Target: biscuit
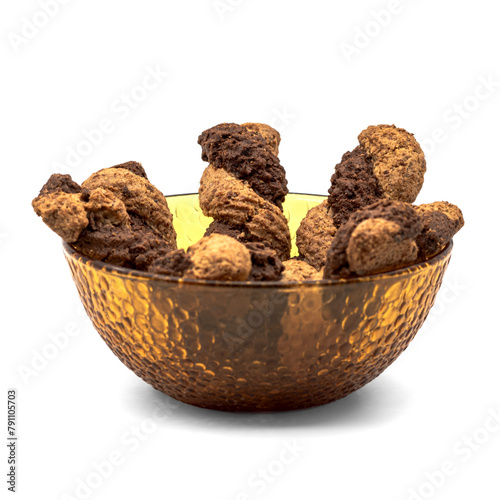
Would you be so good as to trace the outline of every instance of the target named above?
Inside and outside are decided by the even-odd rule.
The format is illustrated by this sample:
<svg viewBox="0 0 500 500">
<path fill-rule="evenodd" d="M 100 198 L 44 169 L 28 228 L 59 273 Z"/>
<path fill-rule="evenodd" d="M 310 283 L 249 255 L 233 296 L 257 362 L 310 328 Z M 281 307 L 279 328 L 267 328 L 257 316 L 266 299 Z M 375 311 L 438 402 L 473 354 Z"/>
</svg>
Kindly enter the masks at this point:
<svg viewBox="0 0 500 500">
<path fill-rule="evenodd" d="M 50 191 L 45 194 L 41 194 L 33 200 L 32 205 L 36 214 L 41 217 L 44 223 L 49 227 L 65 241 L 71 243 L 77 240 L 81 233 L 89 224 L 85 204 L 81 199 L 81 194 L 75 193 L 70 193 L 62 191 L 58 192 Z"/>
<path fill-rule="evenodd" d="M 70 175 L 56 174 L 52 174 L 46 183 L 41 189 L 39 195 L 40 196 L 55 192 L 72 193 L 81 193 L 82 189 L 80 185 L 73 181 Z"/>
<path fill-rule="evenodd" d="M 426 163 L 424 154 L 419 144 L 412 134 L 401 128 L 397 128 L 393 125 L 368 126 L 358 137 L 359 143 L 373 163 L 373 171 L 375 176 L 380 184 L 384 197 L 409 203 L 414 202 L 422 187 L 426 170 Z"/>
<path fill-rule="evenodd" d="M 79 237 L 83 230 L 89 226 L 95 230 L 104 225 L 109 224 L 115 226 L 129 226 L 130 222 L 124 204 L 109 191 L 102 189 L 91 192 L 83 189 L 67 175 L 53 174 L 42 188 L 39 195 L 33 200 L 32 205 L 35 211 L 49 227 L 65 241 L 73 244 Z"/>
<path fill-rule="evenodd" d="M 382 218 L 370 218 L 357 225 L 351 235 L 346 251 L 347 260 L 351 273 L 361 276 L 389 271 L 415 263 L 418 255 L 418 248 L 416 242 L 410 238 L 399 239 L 403 229 L 399 224 Z"/>
<path fill-rule="evenodd" d="M 150 267 L 151 272 L 178 277 L 194 279 L 232 281 L 243 281 L 248 280 L 252 269 L 251 252 L 242 244 L 230 237 L 218 234 L 213 234 L 200 240 L 185 251 L 180 249 L 168 253 L 155 260 Z"/>
<path fill-rule="evenodd" d="M 348 221 L 339 228 L 327 253 L 324 275 L 325 280 L 335 277 L 347 277 L 358 274 L 350 266 L 350 257 L 356 269 L 364 275 L 394 269 L 401 267 L 401 262 L 395 262 L 396 256 L 400 256 L 406 266 L 411 263 L 410 258 L 416 260 L 417 255 L 415 239 L 423 228 L 423 223 L 416 211 L 410 204 L 387 199 L 383 199 L 352 214 Z M 401 255 L 406 248 L 410 253 L 408 258 Z M 360 228 L 356 230 L 366 220 L 373 220 Z M 383 244 L 381 248 L 377 248 L 377 242 Z M 373 219 L 378 219 L 374 224 Z"/>
<path fill-rule="evenodd" d="M 174 250 L 154 261 L 149 270 L 156 273 L 177 277 L 238 281 L 244 280 L 255 281 L 278 281 L 284 266 L 274 251 L 259 243 L 248 243 L 243 245 L 230 236 L 215 233 L 209 236 L 205 237 L 186 251 L 182 250 Z M 195 268 L 195 263 L 203 261 L 212 263 L 205 266 L 199 264 Z M 250 272 L 247 268 L 247 251 L 250 258 Z"/>
<path fill-rule="evenodd" d="M 325 227 L 333 226 L 337 228 L 348 221 L 352 214 L 374 203 L 378 200 L 386 198 L 410 203 L 414 202 L 422 186 L 426 169 L 426 164 L 424 154 L 414 136 L 403 129 L 390 125 L 369 126 L 358 137 L 359 145 L 352 151 L 344 154 L 340 163 L 336 165 L 335 171 L 331 178 L 326 214 L 332 220 L 331 224 L 327 222 Z M 298 238 L 297 245 L 299 249 L 299 254 L 317 267 L 318 261 L 312 262 L 310 248 L 320 248 L 320 258 L 328 250 L 323 246 L 326 242 L 320 231 L 311 233 L 302 227 L 314 227 L 314 212 L 307 214 L 297 233 L 308 233 L 308 238 Z"/>
<path fill-rule="evenodd" d="M 419 251 L 419 258 L 422 260 L 427 260 L 441 251 L 449 242 L 452 238 L 464 225 L 464 219 L 461 210 L 456 206 L 447 202 L 435 202 L 433 203 L 420 205 L 415 207 L 415 209 L 422 219 L 424 227 L 422 231 L 418 236 L 416 240 Z"/>
<path fill-rule="evenodd" d="M 134 174 L 144 178 L 148 180 L 147 174 L 146 173 L 141 163 L 133 161 L 130 161 L 125 163 L 116 165 L 109 168 L 119 168 L 127 170 Z"/>
<path fill-rule="evenodd" d="M 95 231 L 106 225 L 117 226 L 124 226 L 130 229 L 130 219 L 125 205 L 122 201 L 115 197 L 113 193 L 106 189 L 102 188 L 98 188 L 91 191 L 83 189 L 81 199 L 85 201 L 85 206 L 89 223 L 88 227 Z"/>
<path fill-rule="evenodd" d="M 165 255 L 158 258 L 153 262 L 149 268 L 150 272 L 159 274 L 168 275 L 174 277 L 183 277 L 186 272 L 193 264 L 190 257 L 183 248 L 169 252 Z"/>
<path fill-rule="evenodd" d="M 224 123 L 202 133 L 198 141 L 202 148 L 202 159 L 209 162 L 209 166 L 205 169 L 200 182 L 199 197 L 200 206 L 205 216 L 215 218 L 205 235 L 216 233 L 232 236 L 242 242 L 259 242 L 276 251 L 280 259 L 289 258 L 291 247 L 291 238 L 282 205 L 288 191 L 285 172 L 277 156 L 280 139 L 279 133 L 268 125 L 249 123 L 240 125 Z"/>
<path fill-rule="evenodd" d="M 370 158 L 362 148 L 358 146 L 352 152 L 348 152 L 344 154 L 340 163 L 336 165 L 335 171 L 331 179 L 331 186 L 329 190 L 328 205 L 330 208 L 330 216 L 333 220 L 334 226 L 339 227 L 349 219 L 350 215 L 356 211 L 377 201 L 383 197 L 383 192 L 379 182 L 374 173 L 373 166 Z"/>
<path fill-rule="evenodd" d="M 173 218 L 164 195 L 146 179 L 121 166 L 117 166 L 98 171 L 90 176 L 82 185 L 82 189 L 94 190 L 98 188 L 105 188 L 123 202 L 128 212 L 137 216 L 151 229 L 171 247 L 176 248 L 176 235 L 173 225 Z"/>
<path fill-rule="evenodd" d="M 281 276 L 281 281 L 301 281 L 308 280 L 321 279 L 321 278 L 317 270 L 306 262 L 299 260 L 294 258 L 284 262 L 284 270 Z"/>
<path fill-rule="evenodd" d="M 142 166 L 136 162 L 128 163 L 102 170 L 89 177 L 81 187 L 67 175 L 54 174 L 42 188 L 38 197 L 33 200 L 33 208 L 49 227 L 77 250 L 90 258 L 108 263 L 146 271 L 152 262 L 176 248 L 176 236 L 167 202 L 164 196 L 149 182 Z"/>
<path fill-rule="evenodd" d="M 281 165 L 278 158 L 271 150 L 265 138 L 258 133 L 250 131 L 247 127 L 251 124 L 246 125 L 226 124 L 219 125 L 207 130 L 200 135 L 198 142 L 202 148 L 202 159 L 208 162 L 217 169 L 223 169 L 235 178 L 242 181 L 261 197 L 281 208 L 285 197 L 288 192 L 285 171 Z"/>
<path fill-rule="evenodd" d="M 275 281 L 279 280 L 280 276 L 284 269 L 284 265 L 277 255 L 275 251 L 267 247 L 263 243 L 257 242 L 247 243 L 244 246 L 250 251 L 252 266 L 251 272 L 249 278 L 252 281 Z"/>
<path fill-rule="evenodd" d="M 204 237 L 198 242 L 189 248 L 187 252 L 192 262 L 192 266 L 183 274 L 187 278 L 191 278 L 211 280 L 236 281 L 243 281 L 248 280 L 252 267 L 250 252 L 245 246 L 234 239 L 223 235 L 214 234 L 208 237 Z"/>
<path fill-rule="evenodd" d="M 170 252 L 174 248 L 143 222 L 140 217 L 132 214 L 130 218 L 130 227 L 117 227 L 110 225 L 101 226 L 97 232 L 88 228 L 84 229 L 79 237 L 72 245 L 76 250 L 92 259 L 123 267 L 145 271 L 149 270 L 149 266 L 160 257 Z"/>
<path fill-rule="evenodd" d="M 327 199 L 320 204 L 310 209 L 296 232 L 296 244 L 300 251 L 301 256 L 303 256 L 306 262 L 318 270 L 325 264 L 326 254 L 330 246 L 337 231 L 337 229 L 329 212 L 329 205 Z"/>
<path fill-rule="evenodd" d="M 202 175 L 199 192 L 199 202 L 204 214 L 209 217 L 213 217 L 217 221 L 229 225 L 232 229 L 236 228 L 245 235 L 243 241 L 261 242 L 266 246 L 276 251 L 280 259 L 285 260 L 290 256 L 291 240 L 287 221 L 280 209 L 275 205 L 260 196 L 248 186 L 225 171 L 209 165 Z"/>
</svg>

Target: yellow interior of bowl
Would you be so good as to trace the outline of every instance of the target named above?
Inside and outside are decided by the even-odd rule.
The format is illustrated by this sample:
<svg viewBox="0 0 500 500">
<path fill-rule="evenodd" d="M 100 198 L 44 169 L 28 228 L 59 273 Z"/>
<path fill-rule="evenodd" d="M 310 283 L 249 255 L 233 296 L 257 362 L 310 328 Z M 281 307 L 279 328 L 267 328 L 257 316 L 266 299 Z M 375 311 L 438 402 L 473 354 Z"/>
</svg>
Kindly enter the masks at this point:
<svg viewBox="0 0 500 500">
<path fill-rule="evenodd" d="M 199 205 L 197 193 L 187 195 L 179 195 L 167 197 L 167 201 L 174 218 L 174 227 L 177 233 L 178 248 L 188 249 L 187 248 L 202 238 L 207 228 L 213 219 L 204 215 Z M 298 251 L 295 243 L 295 237 L 296 231 L 302 220 L 310 209 L 322 202 L 327 197 L 323 196 L 304 194 L 289 194 L 286 198 L 283 208 L 285 216 L 289 223 L 290 232 L 292 237 L 292 246 L 291 257 L 298 255 Z"/>
</svg>

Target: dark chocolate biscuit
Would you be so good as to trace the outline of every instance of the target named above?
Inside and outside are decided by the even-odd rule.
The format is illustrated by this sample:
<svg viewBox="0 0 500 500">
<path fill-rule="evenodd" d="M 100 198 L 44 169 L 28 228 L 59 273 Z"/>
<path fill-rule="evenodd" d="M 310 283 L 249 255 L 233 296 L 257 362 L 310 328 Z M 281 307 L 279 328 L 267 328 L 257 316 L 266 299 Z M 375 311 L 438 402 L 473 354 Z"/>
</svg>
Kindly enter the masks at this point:
<svg viewBox="0 0 500 500">
<path fill-rule="evenodd" d="M 175 277 L 183 277 L 187 270 L 192 267 L 193 263 L 189 255 L 183 249 L 179 249 L 170 252 L 167 254 L 155 260 L 149 268 L 149 272 L 172 276 Z"/>
<path fill-rule="evenodd" d="M 204 236 L 209 236 L 212 234 L 221 234 L 229 236 L 234 238 L 241 242 L 251 241 L 251 237 L 247 233 L 244 226 L 237 227 L 221 221 L 215 220 L 208 226 Z"/>
<path fill-rule="evenodd" d="M 357 147 L 353 151 L 344 154 L 341 163 L 337 164 L 335 171 L 331 179 L 331 185 L 329 192 L 328 202 L 335 227 L 340 227 L 343 223 L 347 221 L 352 213 L 381 199 L 383 195 L 381 187 L 377 178 L 374 173 L 372 160 L 361 147 Z"/>
<path fill-rule="evenodd" d="M 84 229 L 77 241 L 72 244 L 74 248 L 90 258 L 112 264 L 139 270 L 147 270 L 154 261 L 170 252 L 172 248 L 156 231 L 152 229 L 138 216 L 130 215 L 131 227 L 117 227 L 109 225 L 102 226 L 99 230 L 94 231 L 89 228 Z"/>
<path fill-rule="evenodd" d="M 46 183 L 41 189 L 39 195 L 45 195 L 56 192 L 73 193 L 79 193 L 83 190 L 80 185 L 73 181 L 70 175 L 56 174 L 52 174 Z"/>
<path fill-rule="evenodd" d="M 246 248 L 250 251 L 252 267 L 249 279 L 253 281 L 276 281 L 280 279 L 280 276 L 284 269 L 282 261 L 280 260 L 275 251 L 258 242 L 245 243 Z"/>
</svg>

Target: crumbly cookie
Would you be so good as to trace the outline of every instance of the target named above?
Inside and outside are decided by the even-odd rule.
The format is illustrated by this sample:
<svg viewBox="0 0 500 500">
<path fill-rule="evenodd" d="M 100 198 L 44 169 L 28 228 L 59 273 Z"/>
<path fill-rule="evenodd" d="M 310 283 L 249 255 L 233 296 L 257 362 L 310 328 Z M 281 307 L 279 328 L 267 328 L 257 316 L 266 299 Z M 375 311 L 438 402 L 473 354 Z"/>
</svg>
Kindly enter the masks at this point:
<svg viewBox="0 0 500 500">
<path fill-rule="evenodd" d="M 57 193 L 61 192 L 66 193 L 81 193 L 82 189 L 80 185 L 73 181 L 70 175 L 56 174 L 52 174 L 46 183 L 41 189 L 39 195 L 40 196 L 46 195 L 52 193 Z"/>
<path fill-rule="evenodd" d="M 278 280 L 283 270 L 283 265 L 274 251 L 259 243 L 248 243 L 243 245 L 230 236 L 215 233 L 207 237 L 204 237 L 186 251 L 182 250 L 173 251 L 155 261 L 150 268 L 150 272 L 179 277 L 231 281 L 274 281 Z"/>
<path fill-rule="evenodd" d="M 331 179 L 331 185 L 329 192 L 327 213 L 331 218 L 336 229 L 347 222 L 352 214 L 384 198 L 411 203 L 415 200 L 422 186 L 426 167 L 424 154 L 414 136 L 403 129 L 390 125 L 369 126 L 358 136 L 359 144 L 354 150 L 343 155 L 342 161 L 337 165 Z M 299 254 L 310 261 L 310 253 L 309 246 L 320 247 L 325 254 L 324 242 L 321 233 L 310 234 L 309 242 L 302 238 L 298 241 Z M 315 221 L 308 221 L 312 214 L 308 214 L 302 223 L 298 233 L 303 232 L 302 226 L 312 227 Z"/>
<path fill-rule="evenodd" d="M 357 274 L 350 268 L 349 254 L 356 268 L 364 274 L 371 274 L 379 272 L 378 268 L 382 267 L 385 271 L 390 270 L 391 266 L 395 269 L 402 266 L 390 258 L 385 261 L 384 253 L 389 252 L 391 256 L 400 254 L 403 242 L 415 242 L 415 238 L 423 230 L 423 224 L 415 209 L 409 204 L 387 199 L 383 199 L 359 211 L 352 214 L 348 221 L 344 224 L 339 229 L 327 254 L 324 276 L 327 280 L 336 276 L 347 277 Z M 389 226 L 382 224 L 369 223 L 361 227 L 371 232 L 367 236 L 363 236 L 363 231 L 358 229 L 348 255 L 348 250 L 353 234 L 358 226 L 363 222 L 372 219 L 380 219 L 394 224 Z M 374 235 L 376 240 L 383 243 L 383 249 L 373 245 Z M 411 254 L 417 256 L 414 248 Z"/>
<path fill-rule="evenodd" d="M 43 187 L 39 195 L 33 202 L 34 211 L 43 218 L 44 222 L 67 242 L 72 244 L 74 248 L 90 258 L 113 264 L 146 271 L 152 262 L 176 248 L 176 236 L 172 223 L 172 218 L 165 198 L 155 187 L 150 184 L 142 166 L 136 162 L 128 163 L 102 170 L 93 175 L 80 186 L 67 175 L 54 174 Z"/>
<path fill-rule="evenodd" d="M 279 133 L 267 125 L 255 123 L 246 123 L 242 125 L 224 123 L 207 130 L 201 134 L 198 141 L 202 148 L 202 159 L 210 163 L 203 173 L 200 183 L 199 196 L 200 207 L 205 215 L 214 218 L 214 222 L 207 228 L 206 236 L 216 233 L 231 236 L 241 242 L 259 242 L 277 252 L 279 259 L 290 258 L 291 240 L 287 221 L 283 213 L 282 204 L 288 191 L 285 172 L 277 156 L 280 139 Z"/>
<path fill-rule="evenodd" d="M 294 258 L 284 262 L 284 270 L 281 276 L 281 281 L 302 281 L 307 280 L 322 279 L 319 275 L 317 270 L 306 262 L 299 260 Z"/>
<path fill-rule="evenodd" d="M 288 192 L 285 171 L 280 164 L 278 157 L 274 154 L 263 136 L 248 129 L 251 124 L 241 125 L 225 123 L 204 131 L 199 137 L 198 142 L 202 148 L 202 159 L 208 162 L 217 169 L 223 169 L 235 178 L 242 181 L 261 197 L 281 208 L 285 197 Z"/>
<path fill-rule="evenodd" d="M 291 246 L 291 240 L 287 221 L 280 209 L 275 205 L 260 196 L 251 188 L 222 169 L 209 165 L 205 170 L 201 179 L 199 193 L 199 202 L 204 214 L 218 221 L 237 228 L 244 228 L 251 241 L 261 242 L 268 247 L 276 251 L 281 261 L 289 258 Z"/>
<path fill-rule="evenodd" d="M 360 146 L 373 161 L 373 172 L 380 184 L 384 197 L 409 203 L 414 202 L 423 185 L 426 163 L 424 154 L 419 144 L 411 133 L 394 125 L 380 125 L 367 127 L 358 137 Z"/>
<path fill-rule="evenodd" d="M 139 217 L 135 215 L 130 215 L 130 227 L 117 227 L 110 225 L 105 225 L 95 231 L 88 228 L 84 229 L 79 237 L 72 245 L 77 250 L 92 259 L 124 267 L 146 271 L 154 261 L 172 251 L 173 247 L 162 238 Z"/>
<path fill-rule="evenodd" d="M 361 276 L 389 271 L 415 263 L 418 255 L 418 247 L 413 238 L 401 238 L 402 228 L 398 223 L 380 218 L 372 218 L 362 221 L 352 232 L 346 251 L 347 260 L 351 273 Z"/>
<path fill-rule="evenodd" d="M 218 220 L 214 220 L 208 227 L 204 235 L 205 236 L 209 236 L 212 234 L 221 234 L 232 237 L 243 243 L 246 242 L 252 241 L 251 235 L 249 235 L 244 226 L 234 226 L 228 223 L 223 222 Z"/>
<path fill-rule="evenodd" d="M 433 203 L 420 205 L 415 207 L 423 222 L 423 229 L 416 239 L 419 251 L 419 259 L 425 260 L 439 253 L 449 242 L 452 238 L 464 225 L 464 220 L 462 212 L 457 206 L 447 202 L 435 202 Z"/>
<path fill-rule="evenodd" d="M 85 228 L 89 226 L 95 230 L 106 224 L 117 226 L 130 226 L 130 221 L 124 204 L 110 192 L 101 188 L 92 192 L 83 189 L 67 175 L 53 174 L 42 188 L 39 195 L 33 200 L 32 205 L 35 211 L 49 227 L 65 241 L 69 243 L 75 242 Z"/>
<path fill-rule="evenodd" d="M 104 188 L 111 192 L 124 203 L 128 212 L 136 215 L 161 238 L 165 240 L 172 248 L 176 248 L 176 235 L 173 225 L 173 219 L 164 195 L 145 178 L 135 174 L 122 166 L 118 166 L 101 170 L 91 175 L 82 185 L 82 189 L 94 190 L 98 188 Z"/>
<path fill-rule="evenodd" d="M 32 205 L 36 214 L 41 217 L 44 223 L 48 226 L 66 242 L 71 243 L 77 240 L 81 233 L 89 224 L 85 204 L 81 199 L 81 194 L 77 193 L 70 193 L 62 191 L 58 192 L 50 191 L 45 194 L 41 194 L 33 200 Z"/>
<path fill-rule="evenodd" d="M 125 204 L 110 191 L 103 188 L 98 188 L 92 191 L 85 189 L 82 191 L 81 198 L 85 202 L 85 206 L 89 223 L 89 228 L 97 232 L 101 227 L 109 225 L 117 227 L 122 226 L 130 228 L 130 219 Z"/>
<path fill-rule="evenodd" d="M 328 205 L 330 209 L 329 214 L 333 221 L 334 227 L 339 227 L 349 219 L 350 215 L 356 211 L 377 201 L 383 197 L 383 192 L 379 182 L 374 173 L 373 166 L 371 159 L 361 147 L 357 147 L 352 152 L 348 152 L 344 154 L 340 163 L 336 165 L 335 171 L 331 179 L 331 186 L 329 190 Z"/>
<path fill-rule="evenodd" d="M 325 264 L 326 254 L 330 246 L 337 231 L 336 227 L 329 211 L 329 205 L 327 199 L 320 204 L 310 209 L 298 229 L 296 235 L 296 243 L 302 257 L 304 257 L 305 261 L 318 270 Z"/>
<path fill-rule="evenodd" d="M 267 247 L 263 243 L 257 242 L 245 243 L 245 246 L 250 251 L 251 257 L 252 267 L 249 279 L 252 281 L 278 281 L 285 267 L 275 251 Z"/>
<path fill-rule="evenodd" d="M 232 238 L 224 235 L 214 234 L 208 237 L 205 237 L 188 249 L 188 254 L 192 262 L 192 266 L 186 271 L 184 276 L 187 278 L 230 281 L 243 281 L 248 280 L 252 267 L 250 252 L 246 247 Z"/>
<path fill-rule="evenodd" d="M 191 258 L 184 249 L 179 249 L 170 252 L 163 256 L 156 259 L 149 268 L 149 272 L 182 278 L 186 272 L 193 264 Z"/>
</svg>

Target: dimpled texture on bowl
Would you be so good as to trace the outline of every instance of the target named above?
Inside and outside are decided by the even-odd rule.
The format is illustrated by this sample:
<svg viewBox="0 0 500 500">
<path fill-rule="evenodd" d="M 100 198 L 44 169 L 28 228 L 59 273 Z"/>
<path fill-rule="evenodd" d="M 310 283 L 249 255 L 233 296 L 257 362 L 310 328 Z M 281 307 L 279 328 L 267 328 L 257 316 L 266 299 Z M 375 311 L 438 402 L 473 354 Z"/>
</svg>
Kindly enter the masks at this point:
<svg viewBox="0 0 500 500">
<path fill-rule="evenodd" d="M 158 390 L 180 401 L 201 407 L 230 411 L 280 411 L 318 406 L 342 398 L 373 380 L 402 353 L 423 323 L 433 304 L 451 255 L 451 243 L 442 253 L 427 262 L 389 273 L 359 279 L 285 284 L 269 283 L 230 283 L 181 280 L 114 267 L 90 260 L 65 245 L 65 254 L 84 306 L 96 329 L 115 355 L 141 378 Z M 211 220 L 202 215 L 197 203 L 197 195 L 168 197 L 178 236 L 179 246 L 185 247 L 200 238 Z M 292 235 L 309 208 L 321 202 L 325 197 L 288 194 L 285 212 L 290 220 Z"/>
</svg>

